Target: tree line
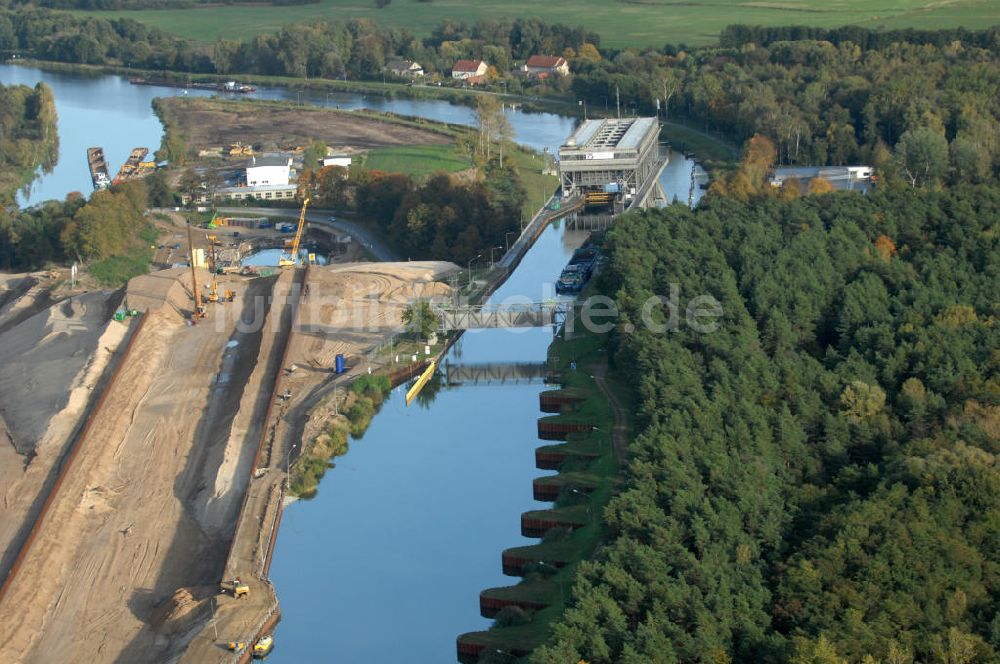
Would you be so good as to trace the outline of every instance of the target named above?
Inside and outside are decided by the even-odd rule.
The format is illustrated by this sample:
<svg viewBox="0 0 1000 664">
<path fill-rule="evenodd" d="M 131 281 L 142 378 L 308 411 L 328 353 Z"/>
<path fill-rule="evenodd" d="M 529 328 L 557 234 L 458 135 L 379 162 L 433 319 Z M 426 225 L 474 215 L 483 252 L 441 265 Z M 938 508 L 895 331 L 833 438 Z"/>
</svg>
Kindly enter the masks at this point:
<svg viewBox="0 0 1000 664">
<path fill-rule="evenodd" d="M 581 566 L 571 601 L 549 644 L 534 653 L 535 663 L 761 662 L 898 664 L 996 662 L 1000 648 L 1000 331 L 997 325 L 996 276 L 1000 267 L 1000 187 L 992 183 L 941 190 L 888 187 L 866 196 L 851 192 L 788 199 L 764 197 L 741 201 L 711 194 L 695 211 L 679 205 L 622 217 L 607 236 L 608 262 L 599 287 L 614 298 L 620 313 L 612 344 L 615 365 L 635 391 L 637 425 L 623 486 L 604 513 L 610 536 L 597 559 Z M 669 308 L 647 305 L 651 296 L 667 294 L 678 283 L 682 302 L 708 293 L 722 305 L 717 331 L 705 334 L 686 325 L 662 334 L 643 323 L 668 324 Z"/>
<path fill-rule="evenodd" d="M 53 167 L 58 157 L 58 135 L 56 123 L 57 117 L 54 99 L 51 89 L 40 82 L 33 88 L 19 85 L 11 86 L 0 85 L 0 206 L 13 204 L 16 189 L 31 181 L 38 167 L 48 170 Z"/>
<path fill-rule="evenodd" d="M 158 173 L 144 180 L 128 182 L 93 194 L 89 201 L 79 192 L 70 193 L 64 201 L 49 201 L 25 210 L 0 209 L 0 269 L 27 270 L 42 268 L 52 263 L 89 262 L 110 257 L 129 254 L 146 226 L 145 214 L 148 207 L 173 202 L 163 174 Z"/>
</svg>

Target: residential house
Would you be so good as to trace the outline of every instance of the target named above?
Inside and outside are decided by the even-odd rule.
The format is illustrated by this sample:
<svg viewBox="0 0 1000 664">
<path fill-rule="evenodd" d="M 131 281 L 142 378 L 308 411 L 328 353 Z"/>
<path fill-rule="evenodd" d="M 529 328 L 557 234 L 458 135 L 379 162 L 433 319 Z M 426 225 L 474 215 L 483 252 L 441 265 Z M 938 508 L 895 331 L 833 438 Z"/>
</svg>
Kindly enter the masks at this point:
<svg viewBox="0 0 1000 664">
<path fill-rule="evenodd" d="M 486 74 L 488 70 L 488 66 L 483 60 L 459 60 L 452 68 L 452 78 L 457 80 L 468 81 L 471 79 L 482 79 Z"/>
<path fill-rule="evenodd" d="M 392 60 L 386 64 L 385 69 L 386 73 L 401 78 L 417 78 L 425 75 L 424 70 L 420 64 L 409 60 Z"/>
<path fill-rule="evenodd" d="M 545 78 L 549 76 L 567 76 L 570 72 L 568 63 L 563 57 L 555 56 L 533 55 L 527 61 L 521 68 L 522 73 L 529 78 Z"/>
</svg>

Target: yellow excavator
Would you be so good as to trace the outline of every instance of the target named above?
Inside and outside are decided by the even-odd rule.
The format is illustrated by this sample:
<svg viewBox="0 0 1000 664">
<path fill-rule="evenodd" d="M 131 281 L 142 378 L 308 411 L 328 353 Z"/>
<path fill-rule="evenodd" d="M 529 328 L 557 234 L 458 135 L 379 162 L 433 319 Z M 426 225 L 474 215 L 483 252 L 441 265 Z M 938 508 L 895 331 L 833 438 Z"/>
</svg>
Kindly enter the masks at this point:
<svg viewBox="0 0 1000 664">
<path fill-rule="evenodd" d="M 301 210 L 295 236 L 290 248 L 287 253 L 280 256 L 278 262 L 278 267 L 294 267 L 298 260 L 298 252 L 304 228 L 306 209 L 311 199 L 305 197 Z"/>
</svg>

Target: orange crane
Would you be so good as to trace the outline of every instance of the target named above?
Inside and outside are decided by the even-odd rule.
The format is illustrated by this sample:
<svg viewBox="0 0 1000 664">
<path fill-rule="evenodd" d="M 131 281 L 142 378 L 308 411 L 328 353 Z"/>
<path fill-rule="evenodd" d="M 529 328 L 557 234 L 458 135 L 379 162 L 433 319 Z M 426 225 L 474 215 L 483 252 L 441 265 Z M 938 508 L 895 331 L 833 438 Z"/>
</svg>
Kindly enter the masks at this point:
<svg viewBox="0 0 1000 664">
<path fill-rule="evenodd" d="M 279 267 L 287 267 L 296 265 L 298 258 L 298 251 L 305 223 L 305 216 L 307 207 L 310 201 L 310 198 L 305 198 L 302 206 L 294 240 L 288 254 L 283 254 L 279 259 L 278 263 Z"/>
</svg>

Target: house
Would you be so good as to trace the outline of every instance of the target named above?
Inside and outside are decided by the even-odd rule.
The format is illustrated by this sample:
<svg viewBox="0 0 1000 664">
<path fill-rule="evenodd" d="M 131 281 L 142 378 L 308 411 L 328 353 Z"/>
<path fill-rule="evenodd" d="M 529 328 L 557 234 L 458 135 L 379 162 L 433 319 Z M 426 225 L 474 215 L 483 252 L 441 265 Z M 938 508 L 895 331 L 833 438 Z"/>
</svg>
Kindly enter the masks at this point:
<svg viewBox="0 0 1000 664">
<path fill-rule="evenodd" d="M 322 159 L 321 162 L 324 167 L 331 166 L 338 166 L 347 169 L 351 166 L 352 160 L 351 155 L 341 154 L 336 154 Z"/>
<path fill-rule="evenodd" d="M 811 180 L 815 178 L 821 178 L 827 181 L 837 190 L 853 190 L 866 192 L 871 188 L 873 179 L 873 170 L 871 166 L 831 166 L 783 167 L 775 168 L 769 183 L 774 187 L 780 187 L 789 181 L 796 180 L 803 189 L 807 189 Z"/>
<path fill-rule="evenodd" d="M 247 186 L 251 187 L 263 185 L 274 185 L 287 186 L 289 182 L 292 158 L 279 156 L 263 156 L 259 157 L 252 157 L 246 168 L 246 178 Z"/>
<path fill-rule="evenodd" d="M 567 76 L 570 72 L 568 62 L 562 57 L 554 56 L 532 55 L 521 68 L 522 73 L 529 78 L 545 78 L 552 75 Z"/>
<path fill-rule="evenodd" d="M 407 60 L 392 60 L 385 65 L 385 72 L 400 78 L 417 78 L 425 75 L 424 69 L 418 63 Z"/>
<path fill-rule="evenodd" d="M 452 78 L 465 81 L 479 77 L 484 77 L 488 70 L 488 66 L 483 60 L 459 60 L 452 68 Z"/>
</svg>

